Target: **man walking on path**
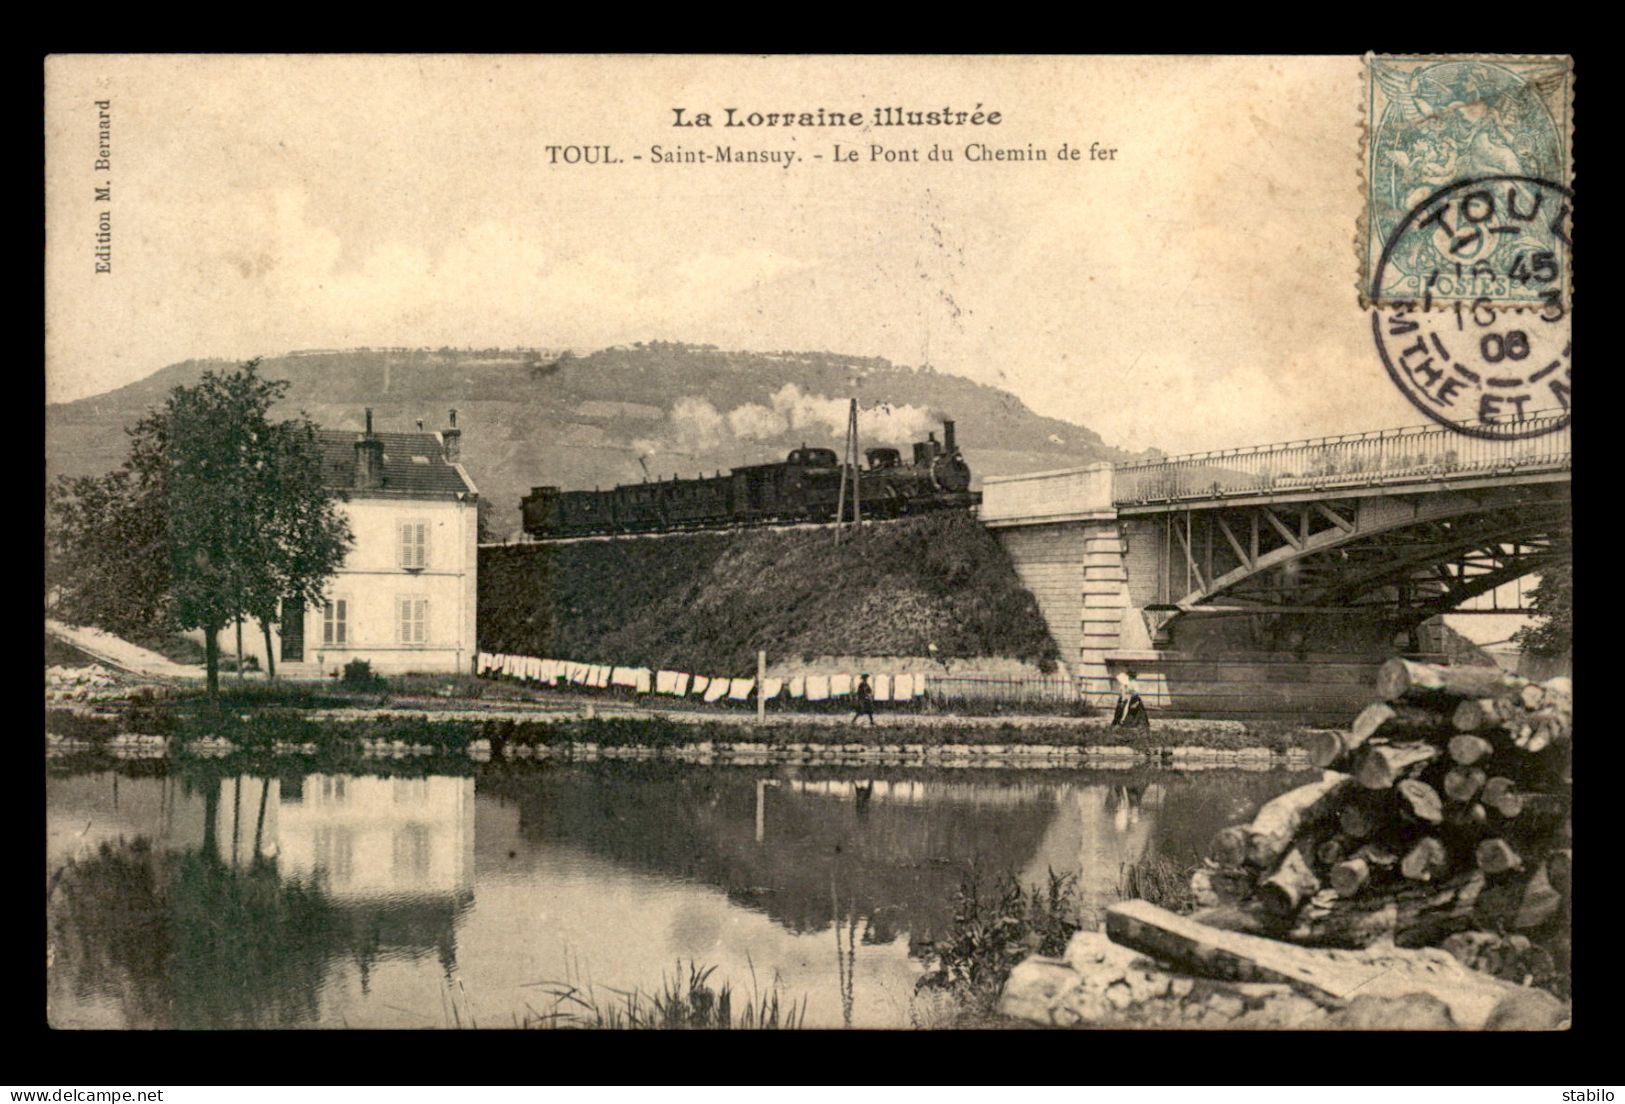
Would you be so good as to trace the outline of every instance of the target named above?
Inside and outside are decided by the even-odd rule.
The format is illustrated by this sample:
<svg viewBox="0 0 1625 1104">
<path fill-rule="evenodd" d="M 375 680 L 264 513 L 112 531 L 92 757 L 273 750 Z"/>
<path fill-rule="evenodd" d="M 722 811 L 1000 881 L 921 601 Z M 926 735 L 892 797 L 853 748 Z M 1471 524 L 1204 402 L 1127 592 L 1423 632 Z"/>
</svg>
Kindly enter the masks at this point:
<svg viewBox="0 0 1625 1104">
<path fill-rule="evenodd" d="M 873 708 L 873 692 L 867 673 L 863 673 L 854 691 L 855 711 L 850 723 L 855 724 L 861 715 L 867 714 L 871 728 L 876 724 Z"/>
</svg>

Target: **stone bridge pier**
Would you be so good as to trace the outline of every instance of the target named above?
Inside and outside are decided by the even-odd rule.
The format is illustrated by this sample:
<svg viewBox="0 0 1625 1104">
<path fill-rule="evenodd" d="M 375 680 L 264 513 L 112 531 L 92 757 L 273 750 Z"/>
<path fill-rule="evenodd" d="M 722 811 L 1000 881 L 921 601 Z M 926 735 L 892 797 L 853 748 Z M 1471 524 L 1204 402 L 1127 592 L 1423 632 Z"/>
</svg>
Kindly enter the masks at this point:
<svg viewBox="0 0 1625 1104">
<path fill-rule="evenodd" d="M 1434 425 L 1192 456 L 986 479 L 981 518 L 1002 543 L 1044 615 L 1070 672 L 1091 704 L 1110 705 L 1118 672 L 1132 672 L 1148 707 L 1184 715 L 1344 722 L 1371 700 L 1373 673 L 1383 660 L 1397 653 L 1444 661 L 1440 614 L 1571 554 L 1567 418 L 1546 434 L 1519 440 L 1477 440 Z"/>
</svg>

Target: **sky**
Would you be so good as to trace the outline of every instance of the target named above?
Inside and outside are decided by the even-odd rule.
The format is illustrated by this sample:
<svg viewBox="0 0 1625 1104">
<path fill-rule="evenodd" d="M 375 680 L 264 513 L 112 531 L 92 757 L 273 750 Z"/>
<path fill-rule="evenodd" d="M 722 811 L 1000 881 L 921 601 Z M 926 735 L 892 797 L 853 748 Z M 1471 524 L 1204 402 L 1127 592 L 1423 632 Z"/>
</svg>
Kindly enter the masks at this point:
<svg viewBox="0 0 1625 1104">
<path fill-rule="evenodd" d="M 1038 412 L 1090 426 L 1115 446 L 1183 452 L 1423 422 L 1388 381 L 1356 297 L 1362 67 L 1358 58 L 1008 58 L 60 57 L 47 60 L 47 401 L 70 401 L 129 383 L 177 360 L 356 346 L 531 346 L 578 349 L 666 339 L 740 349 L 830 351 L 924 365 L 1010 390 Z M 674 112 L 872 110 L 885 105 L 1000 113 L 998 125 L 935 127 L 674 127 Z M 654 148 L 795 152 L 792 164 L 653 164 Z M 609 145 L 617 165 L 554 164 L 548 147 Z M 1050 161 L 966 161 L 967 145 L 1046 151 Z M 102 212 L 108 213 L 112 272 L 95 272 Z M 871 159 L 871 145 L 920 153 L 915 163 Z M 1053 157 L 1062 142 L 1085 151 L 1078 162 Z M 956 154 L 952 163 L 926 159 L 933 144 Z M 860 160 L 836 162 L 837 143 Z M 1091 161 L 1092 143 L 1116 153 Z"/>
</svg>

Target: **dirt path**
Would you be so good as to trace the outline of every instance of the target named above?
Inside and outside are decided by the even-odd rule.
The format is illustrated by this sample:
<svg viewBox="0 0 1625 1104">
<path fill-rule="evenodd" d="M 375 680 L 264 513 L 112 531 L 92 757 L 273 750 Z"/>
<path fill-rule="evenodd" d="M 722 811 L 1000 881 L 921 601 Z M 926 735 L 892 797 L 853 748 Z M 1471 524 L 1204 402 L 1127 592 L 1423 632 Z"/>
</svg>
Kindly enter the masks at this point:
<svg viewBox="0 0 1625 1104">
<path fill-rule="evenodd" d="M 159 654 L 97 628 L 72 626 L 47 618 L 45 624 L 46 633 L 63 641 L 110 667 L 142 676 L 162 678 L 205 678 L 203 667 L 178 664 Z"/>
</svg>

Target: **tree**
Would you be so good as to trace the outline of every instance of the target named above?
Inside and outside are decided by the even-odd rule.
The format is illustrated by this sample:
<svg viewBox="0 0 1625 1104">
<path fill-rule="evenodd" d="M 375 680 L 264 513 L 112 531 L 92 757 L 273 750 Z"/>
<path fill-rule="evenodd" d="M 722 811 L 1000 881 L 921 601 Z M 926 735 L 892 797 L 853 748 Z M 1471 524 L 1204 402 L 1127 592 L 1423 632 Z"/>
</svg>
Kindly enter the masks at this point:
<svg viewBox="0 0 1625 1104">
<path fill-rule="evenodd" d="M 148 478 L 152 474 L 127 465 L 101 476 L 61 480 L 48 490 L 49 517 L 46 582 L 54 614 L 73 624 L 94 623 L 116 634 L 137 640 L 160 636 L 176 628 L 171 598 L 167 527 L 161 485 Z"/>
<path fill-rule="evenodd" d="M 1538 583 L 1529 595 L 1536 619 L 1534 623 L 1518 630 L 1511 640 L 1524 652 L 1538 656 L 1555 657 L 1569 654 L 1572 649 L 1572 561 L 1563 561 L 1541 570 Z"/>
<path fill-rule="evenodd" d="M 78 615 L 109 627 L 101 602 L 112 602 L 118 618 L 126 616 L 119 597 L 139 576 L 121 555 L 115 572 L 97 572 L 94 554 L 120 535 L 99 530 L 95 514 L 139 519 L 145 554 L 153 557 L 145 578 L 164 578 L 164 619 L 178 627 L 204 630 L 209 695 L 218 696 L 218 632 L 245 615 L 260 620 L 270 653 L 270 629 L 284 600 L 316 603 L 353 542 L 347 522 L 323 482 L 316 427 L 305 417 L 273 423 L 268 414 L 289 384 L 260 378 L 257 359 L 228 374 L 206 373 L 196 386 L 175 388 L 164 403 L 130 429 L 131 451 L 122 468 L 101 479 L 61 485 L 54 501 L 64 591 Z"/>
</svg>

